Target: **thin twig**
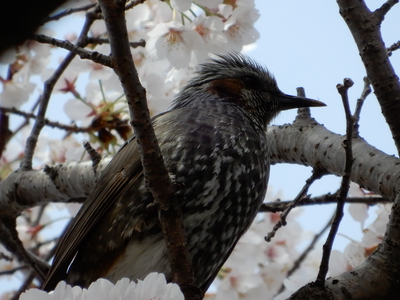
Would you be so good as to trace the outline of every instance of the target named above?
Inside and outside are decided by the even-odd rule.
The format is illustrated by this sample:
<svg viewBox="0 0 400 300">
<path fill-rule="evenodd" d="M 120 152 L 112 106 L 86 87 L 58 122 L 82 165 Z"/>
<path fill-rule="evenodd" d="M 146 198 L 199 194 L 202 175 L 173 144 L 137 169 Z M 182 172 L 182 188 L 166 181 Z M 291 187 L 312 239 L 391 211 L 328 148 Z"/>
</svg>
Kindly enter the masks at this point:
<svg viewBox="0 0 400 300">
<path fill-rule="evenodd" d="M 40 133 L 45 124 L 45 116 L 51 94 L 56 83 L 76 55 L 73 53 L 69 53 L 59 66 L 52 76 L 47 80 L 45 81 L 42 95 L 40 97 L 40 102 L 36 120 L 34 124 L 31 132 L 27 140 L 25 150 L 24 156 L 20 164 L 20 169 L 25 170 L 32 170 L 32 161 L 34 152 L 38 139 Z M 91 26 L 94 21 L 93 14 L 88 12 L 86 15 L 85 23 L 82 29 L 79 37 L 77 43 L 77 47 L 83 47 L 88 33 Z"/>
<path fill-rule="evenodd" d="M 13 137 L 21 130 L 26 126 L 29 125 L 29 121 L 26 117 L 25 120 L 16 128 L 12 134 L 12 138 Z M 39 104 L 40 100 L 40 98 L 38 98 L 34 103 L 32 106 L 31 110 L 30 110 L 32 114 L 35 111 Z M 36 114 L 35 117 L 36 119 Z"/>
<path fill-rule="evenodd" d="M 9 127 L 9 117 L 5 113 L 1 111 L 0 114 L 0 158 L 11 136 L 11 133 Z"/>
<path fill-rule="evenodd" d="M 96 3 L 92 3 L 81 7 L 68 9 L 62 12 L 52 16 L 47 17 L 49 18 L 44 19 L 43 23 L 49 22 L 52 21 L 56 21 L 62 18 L 78 12 L 86 11 L 96 6 L 98 4 Z"/>
<path fill-rule="evenodd" d="M 389 47 L 387 49 L 388 56 L 391 56 L 393 52 L 399 49 L 400 49 L 400 41 L 399 41 L 395 43 Z"/>
<path fill-rule="evenodd" d="M 363 79 L 364 81 L 364 85 L 363 90 L 360 97 L 357 101 L 356 107 L 355 110 L 353 117 L 354 121 L 354 125 L 358 125 L 360 118 L 361 110 L 365 100 L 371 92 L 372 89 L 371 88 L 369 79 L 365 76 Z M 358 126 L 354 129 L 357 129 L 357 135 L 358 133 Z"/>
<path fill-rule="evenodd" d="M 140 4 L 145 2 L 145 0 L 132 0 L 128 1 L 128 2 L 125 7 L 125 10 L 128 10 Z"/>
<path fill-rule="evenodd" d="M 8 269 L 0 271 L 0 276 L 7 275 L 12 275 L 16 272 L 22 270 L 30 268 L 26 265 L 21 265 L 23 266 L 18 266 L 14 268 L 10 269 Z"/>
<path fill-rule="evenodd" d="M 109 67 L 112 67 L 109 56 L 104 55 L 96 51 L 89 51 L 66 40 L 61 40 L 54 38 L 41 34 L 32 34 L 30 38 L 40 43 L 44 43 L 53 45 L 63 49 L 65 49 L 77 55 L 82 59 L 86 59 L 91 60 L 96 63 Z M 79 43 L 86 46 L 87 42 L 86 40 L 84 43 Z"/>
<path fill-rule="evenodd" d="M 85 133 L 94 131 L 95 130 L 91 127 L 79 127 L 74 124 L 75 125 L 69 125 L 58 123 L 60 122 L 51 121 L 46 118 L 44 120 L 45 125 L 50 126 L 48 127 L 56 128 L 64 130 L 68 132 L 79 133 Z M 2 111 L 10 113 L 21 116 L 27 119 L 36 119 L 37 117 L 35 114 L 21 111 L 15 108 L 8 108 L 0 107 L 0 111 Z"/>
<path fill-rule="evenodd" d="M 388 0 L 379 8 L 374 11 L 374 15 L 380 22 L 381 23 L 384 19 L 385 15 L 389 12 L 392 7 L 400 1 L 398 0 Z"/>
<path fill-rule="evenodd" d="M 36 257 L 25 249 L 21 241 L 18 237 L 18 233 L 16 229 L 16 220 L 9 218 L 2 218 L 0 221 L 0 234 L 1 242 L 9 252 L 13 253 L 17 257 L 19 261 L 27 263 L 28 265 L 32 267 L 37 275 L 44 278 L 45 274 L 48 269 L 47 263 L 40 259 Z"/>
<path fill-rule="evenodd" d="M 278 230 L 282 227 L 286 225 L 286 219 L 291 210 L 298 205 L 305 196 L 309 188 L 315 180 L 320 179 L 320 178 L 327 173 L 325 173 L 315 169 L 314 168 L 312 176 L 308 179 L 307 178 L 306 183 L 302 189 L 296 197 L 286 208 L 282 213 L 280 216 L 280 220 L 274 226 L 271 232 L 269 232 L 265 238 L 266 242 L 270 242 L 271 240 L 275 235 Z"/>
<path fill-rule="evenodd" d="M 332 223 L 334 219 L 335 214 L 334 214 L 324 227 L 323 227 L 319 233 L 315 234 L 314 238 L 313 239 L 308 246 L 303 252 L 296 260 L 293 264 L 292 268 L 287 272 L 286 278 L 289 278 L 300 266 L 307 256 L 314 248 L 317 242 L 322 236 Z M 283 292 L 285 288 L 283 282 L 277 294 L 279 294 Z"/>
<path fill-rule="evenodd" d="M 23 283 L 15 293 L 10 299 L 11 300 L 17 300 L 19 299 L 21 294 L 28 289 L 35 278 L 35 272 L 31 271 L 29 271 L 28 275 L 25 279 Z"/>
<path fill-rule="evenodd" d="M 311 117 L 311 111 L 309 107 L 302 107 L 304 108 L 300 108 L 297 110 L 297 114 L 296 119 L 298 118 L 305 119 L 310 119 Z M 305 89 L 302 87 L 298 87 L 299 88 L 296 88 L 298 98 L 299 97 L 306 97 Z"/>
<path fill-rule="evenodd" d="M 83 145 L 85 149 L 89 155 L 92 161 L 92 167 L 95 172 L 98 164 L 101 160 L 101 156 L 91 145 L 88 141 L 84 141 Z"/>
<path fill-rule="evenodd" d="M 304 198 L 296 205 L 298 206 L 319 205 L 337 203 L 337 194 L 327 194 L 318 197 L 308 198 Z M 368 196 L 366 197 L 349 197 L 345 199 L 345 203 L 357 203 L 370 205 L 374 205 L 378 203 L 392 203 L 389 199 L 378 196 Z M 270 212 L 272 213 L 284 211 L 293 201 L 277 201 L 273 202 L 263 203 L 259 211 L 260 212 Z"/>
<path fill-rule="evenodd" d="M 31 222 L 30 227 L 34 227 L 38 225 L 39 225 L 41 219 L 48 204 L 43 204 L 39 206 L 38 209 L 39 210 L 35 219 Z"/>
<path fill-rule="evenodd" d="M 350 184 L 350 178 L 353 162 L 352 146 L 353 128 L 354 123 L 349 104 L 347 90 L 353 85 L 353 81 L 347 77 L 342 84 L 337 85 L 338 92 L 341 96 L 345 112 L 346 120 L 346 138 L 343 142 L 343 146 L 346 154 L 344 174 L 341 183 L 340 189 L 338 195 L 336 211 L 328 237 L 323 247 L 323 252 L 319 270 L 316 281 L 316 285 L 323 285 L 329 269 L 329 261 L 333 243 L 336 235 L 338 231 L 341 220 L 342 220 L 345 201 L 347 196 Z"/>
<path fill-rule="evenodd" d="M 100 44 L 98 45 L 105 44 L 110 44 L 109 39 L 103 38 L 88 37 L 87 39 L 87 43 L 90 44 Z M 129 42 L 129 44 L 132 48 L 145 47 L 146 45 L 146 41 L 142 39 L 137 42 Z"/>
<path fill-rule="evenodd" d="M 20 288 L 18 289 L 10 300 L 18 300 L 23 292 L 28 289 L 35 278 L 36 277 L 34 272 L 31 270 L 26 278 L 25 278 L 24 282 Z M 47 261 L 53 257 L 55 252 L 56 246 L 55 246 L 46 254 L 45 261 Z"/>
</svg>

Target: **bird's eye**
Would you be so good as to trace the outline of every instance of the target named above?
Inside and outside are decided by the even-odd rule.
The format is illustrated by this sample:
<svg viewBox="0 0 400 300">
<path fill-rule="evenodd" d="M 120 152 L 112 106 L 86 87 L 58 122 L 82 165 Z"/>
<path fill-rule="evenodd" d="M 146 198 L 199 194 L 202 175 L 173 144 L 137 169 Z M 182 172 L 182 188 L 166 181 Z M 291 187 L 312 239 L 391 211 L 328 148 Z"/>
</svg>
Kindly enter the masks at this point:
<svg viewBox="0 0 400 300">
<path fill-rule="evenodd" d="M 242 81 L 247 89 L 257 89 L 261 88 L 259 81 L 255 76 L 251 75 L 246 75 L 242 77 Z"/>
</svg>

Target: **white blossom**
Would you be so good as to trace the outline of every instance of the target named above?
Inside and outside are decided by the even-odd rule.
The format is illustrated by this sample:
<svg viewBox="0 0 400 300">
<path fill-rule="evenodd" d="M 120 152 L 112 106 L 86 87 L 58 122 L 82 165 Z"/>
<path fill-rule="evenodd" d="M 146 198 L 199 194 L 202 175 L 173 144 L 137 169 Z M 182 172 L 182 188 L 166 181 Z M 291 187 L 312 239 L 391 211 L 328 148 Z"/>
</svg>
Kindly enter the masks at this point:
<svg viewBox="0 0 400 300">
<path fill-rule="evenodd" d="M 153 273 L 149 273 L 143 281 L 139 280 L 138 283 L 133 282 L 126 278 L 121 279 L 115 285 L 106 279 L 101 278 L 91 284 L 87 289 L 83 289 L 77 286 L 72 287 L 63 281 L 59 282 L 54 290 L 48 293 L 37 289 L 29 289 L 21 295 L 20 300 L 68 300 L 113 300 L 117 299 L 122 300 L 185 300 L 177 284 L 171 283 L 167 283 L 163 274 Z"/>
<path fill-rule="evenodd" d="M 146 45 L 146 50 L 147 48 L 149 58 L 154 60 L 161 59 L 167 59 L 172 66 L 177 69 L 184 68 L 190 65 L 192 58 L 193 50 L 198 50 L 204 47 L 202 38 L 197 32 L 175 21 L 170 21 L 172 22 L 157 24 L 148 34 L 149 38 Z"/>
<path fill-rule="evenodd" d="M 184 12 L 188 10 L 191 7 L 193 0 L 170 0 L 170 5 L 171 5 L 173 9 L 175 9 L 180 12 Z"/>
</svg>

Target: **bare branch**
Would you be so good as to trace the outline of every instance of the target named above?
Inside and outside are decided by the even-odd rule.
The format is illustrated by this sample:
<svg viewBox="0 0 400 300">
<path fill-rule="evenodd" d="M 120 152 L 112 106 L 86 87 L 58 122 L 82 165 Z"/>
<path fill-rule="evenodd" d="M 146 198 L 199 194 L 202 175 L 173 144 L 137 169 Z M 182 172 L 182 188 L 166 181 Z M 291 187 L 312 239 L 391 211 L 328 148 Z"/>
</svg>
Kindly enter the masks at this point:
<svg viewBox="0 0 400 300">
<path fill-rule="evenodd" d="M 151 122 L 144 89 L 140 83 L 131 55 L 124 13 L 125 9 L 125 1 L 102 0 L 100 3 L 109 35 L 112 57 L 115 66 L 114 70 L 120 79 L 128 102 L 133 127 L 141 155 L 144 174 L 147 183 L 158 209 L 160 222 L 166 242 L 174 282 L 178 283 L 186 299 L 201 299 L 201 291 L 195 286 L 190 255 L 186 242 L 183 225 L 183 221 L 180 210 L 174 203 L 173 199 L 175 191 L 175 187 L 172 183 L 164 163 Z"/>
<path fill-rule="evenodd" d="M 368 77 L 364 77 L 364 87 L 360 97 L 357 101 L 357 102 L 354 115 L 353 116 L 355 128 L 357 131 L 355 132 L 358 136 L 358 125 L 360 118 L 361 110 L 365 100 L 367 97 L 371 92 L 371 88 L 370 83 Z"/>
<path fill-rule="evenodd" d="M 19 266 L 11 269 L 7 269 L 0 271 L 0 276 L 7 275 L 13 275 L 14 273 L 28 268 L 28 266 L 24 265 L 26 266 Z"/>
<path fill-rule="evenodd" d="M 44 124 L 53 128 L 56 128 L 64 130 L 68 132 L 80 133 L 91 132 L 94 130 L 92 127 L 79 127 L 74 124 L 75 125 L 66 125 L 55 121 L 51 121 L 46 118 L 44 120 Z M 35 114 L 21 111 L 15 108 L 10 108 L 0 107 L 0 111 L 6 112 L 21 116 L 27 119 L 36 119 L 37 117 Z"/>
<path fill-rule="evenodd" d="M 98 4 L 96 3 L 90 3 L 92 4 L 88 4 L 81 7 L 68 9 L 62 12 L 52 16 L 47 17 L 49 18 L 44 19 L 43 23 L 49 22 L 52 21 L 56 21 L 62 18 L 78 12 L 87 11 L 92 8 L 93 8 Z"/>
<path fill-rule="evenodd" d="M 35 278 L 35 272 L 32 271 L 32 269 L 26 277 L 25 277 L 24 281 L 19 288 L 10 299 L 11 300 L 18 300 L 23 292 L 25 292 L 30 286 Z"/>
<path fill-rule="evenodd" d="M 276 233 L 281 227 L 286 225 L 286 219 L 291 210 L 298 205 L 305 196 L 309 188 L 315 180 L 319 179 L 326 174 L 317 170 L 314 170 L 312 175 L 308 180 L 307 178 L 306 183 L 302 189 L 293 201 L 288 205 L 284 211 L 280 216 L 280 219 L 277 224 L 275 224 L 271 232 L 269 232 L 265 239 L 268 243 L 274 237 Z"/>
<path fill-rule="evenodd" d="M 398 0 L 388 0 L 379 8 L 375 10 L 374 15 L 380 20 L 380 24 L 384 19 L 385 15 L 389 12 L 392 7 L 400 1 Z"/>
<path fill-rule="evenodd" d="M 45 116 L 52 91 L 56 83 L 75 56 L 75 53 L 69 53 L 54 73 L 49 79 L 45 81 L 43 93 L 40 97 L 40 102 L 36 120 L 34 124 L 31 132 L 27 140 L 25 150 L 24 157 L 21 162 L 20 167 L 21 170 L 32 170 L 32 161 L 34 152 L 38 139 L 40 133 L 45 124 Z M 86 19 L 77 42 L 77 47 L 83 47 L 86 39 L 86 37 L 93 22 L 94 22 L 93 13 L 88 12 L 86 15 Z"/>
<path fill-rule="evenodd" d="M 333 194 L 328 194 L 316 197 L 310 198 L 304 198 L 296 205 L 298 206 L 321 205 L 326 204 L 337 203 L 337 193 Z M 388 203 L 393 202 L 388 199 L 378 196 L 368 196 L 366 197 L 354 197 L 346 198 L 345 201 L 347 203 L 357 203 L 361 204 L 374 205 L 378 203 Z M 274 202 L 263 203 L 259 211 L 260 212 L 270 212 L 272 213 L 284 211 L 288 207 L 292 201 L 276 201 Z"/>
<path fill-rule="evenodd" d="M 88 37 L 86 41 L 87 41 L 88 44 L 110 44 L 109 39 L 103 38 L 98 38 Z M 137 42 L 129 42 L 129 44 L 132 48 L 145 47 L 146 45 L 146 41 L 142 39 Z"/>
<path fill-rule="evenodd" d="M 44 43 L 49 44 L 68 50 L 73 53 L 77 55 L 82 59 L 88 59 L 100 64 L 111 68 L 112 66 L 111 62 L 109 57 L 100 53 L 96 51 L 89 51 L 66 40 L 61 40 L 40 34 L 32 34 L 31 39 L 36 41 L 40 43 Z M 84 43 L 80 43 L 83 45 L 87 45 L 87 38 Z"/>
<path fill-rule="evenodd" d="M 125 7 L 126 10 L 130 9 L 140 4 L 145 2 L 145 0 L 130 0 L 128 1 L 127 2 L 127 3 Z"/>
<path fill-rule="evenodd" d="M 82 144 L 89 155 L 92 161 L 94 171 L 96 171 L 96 169 L 98 165 L 101 160 L 101 155 L 94 149 L 92 147 L 88 141 L 86 141 Z"/>
<path fill-rule="evenodd" d="M 11 133 L 9 127 L 9 119 L 7 115 L 2 111 L 0 113 L 0 158 L 2 154 L 10 137 L 11 137 Z"/>
<path fill-rule="evenodd" d="M 335 213 L 323 228 L 322 228 L 320 232 L 315 235 L 313 239 L 308 246 L 303 252 L 294 262 L 292 267 L 287 273 L 286 278 L 290 277 L 300 266 L 307 256 L 314 248 L 317 242 L 331 225 L 333 220 L 334 220 L 335 215 Z M 284 291 L 285 287 L 283 282 L 277 294 L 278 294 Z"/>
<path fill-rule="evenodd" d="M 347 24 L 352 34 L 367 72 L 368 77 L 381 107 L 383 115 L 390 129 L 399 154 L 400 152 L 400 117 L 400 101 L 397 100 L 400 93 L 400 83 L 389 58 L 380 30 L 381 20 L 372 13 L 370 11 L 364 1 L 352 0 L 337 0 L 341 15 Z M 390 7 L 398 0 L 388 0 L 383 7 Z M 387 9 L 386 8 L 376 13 L 382 16 Z"/>
<path fill-rule="evenodd" d="M 399 41 L 395 43 L 388 48 L 387 47 L 388 56 L 391 56 L 393 52 L 399 49 L 400 47 L 400 41 Z"/>
<path fill-rule="evenodd" d="M 46 273 L 48 269 L 48 264 L 44 261 L 36 257 L 25 249 L 22 243 L 18 237 L 18 233 L 16 229 L 16 224 L 15 219 L 5 218 L 0 219 L 0 239 L 5 248 L 12 253 L 17 257 L 19 261 L 24 262 L 31 266 L 35 272 L 40 278 L 44 279 Z"/>
<path fill-rule="evenodd" d="M 345 163 L 345 170 L 338 195 L 336 211 L 328 237 L 323 247 L 323 252 L 320 267 L 315 284 L 322 286 L 324 282 L 329 269 L 329 261 L 335 237 L 338 231 L 340 223 L 344 214 L 343 212 L 344 208 L 345 200 L 347 196 L 350 184 L 350 178 L 353 162 L 352 140 L 353 138 L 353 125 L 354 123 L 350 108 L 347 92 L 349 88 L 353 86 L 353 81 L 346 77 L 343 84 L 340 84 L 336 87 L 341 95 L 346 117 L 346 138 L 343 142 L 343 146 L 345 149 L 346 156 Z"/>
</svg>

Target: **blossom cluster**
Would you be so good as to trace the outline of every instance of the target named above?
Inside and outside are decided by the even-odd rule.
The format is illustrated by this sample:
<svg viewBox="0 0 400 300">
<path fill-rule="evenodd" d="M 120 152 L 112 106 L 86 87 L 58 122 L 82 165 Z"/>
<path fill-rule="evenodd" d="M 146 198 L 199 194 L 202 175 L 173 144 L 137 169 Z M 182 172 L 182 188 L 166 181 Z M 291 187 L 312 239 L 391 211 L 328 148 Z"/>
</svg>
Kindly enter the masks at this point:
<svg viewBox="0 0 400 300">
<path fill-rule="evenodd" d="M 126 278 L 121 279 L 115 284 L 105 279 L 101 278 L 91 284 L 87 289 L 83 289 L 77 286 L 73 287 L 67 284 L 63 281 L 59 282 L 54 291 L 48 293 L 38 289 L 30 289 L 21 295 L 20 300 L 56 300 L 60 299 L 79 300 L 113 300 L 117 299 L 122 300 L 129 300 L 133 299 L 138 300 L 184 300 L 184 297 L 177 284 L 167 283 L 163 274 L 155 273 L 150 273 L 144 280 L 140 280 L 136 283 Z"/>
<path fill-rule="evenodd" d="M 197 0 L 167 1 L 149 0 L 126 11 L 126 16 L 129 38 L 131 42 L 145 41 L 145 46 L 132 48 L 132 53 L 141 83 L 146 89 L 149 108 L 152 116 L 168 109 L 174 96 L 185 83 L 197 65 L 213 54 L 231 51 L 239 52 L 256 41 L 259 35 L 254 25 L 259 16 L 253 0 Z M 111 119 L 119 121 L 128 120 L 128 114 L 120 82 L 111 69 L 89 60 L 83 60 L 77 57 L 73 60 L 57 82 L 53 90 L 53 97 L 57 97 L 57 109 L 63 105 L 63 116 L 53 121 L 65 120 L 81 127 L 93 126 L 98 123 L 108 123 Z M 0 64 L 8 65 L 8 71 L 0 74 L 0 106 L 25 110 L 35 101 L 42 90 L 43 82 L 53 74 L 59 63 L 65 56 L 65 51 L 48 45 L 31 41 L 12 49 L 0 58 Z M 120 131 L 116 132 L 116 125 L 108 130 L 102 130 L 89 137 L 93 147 L 114 151 L 107 146 L 121 144 L 126 137 Z M 78 25 L 84 23 L 84 13 L 77 13 L 68 17 L 75 26 L 71 26 L 70 31 L 65 35 L 65 39 L 74 42 L 80 29 Z M 9 147 L 2 159 L 3 164 L 11 163 L 21 155 L 26 135 L 18 145 L 14 144 L 11 152 Z M 96 39 L 107 37 L 104 20 L 96 20 L 91 27 L 89 37 Z M 59 162 L 45 158 L 51 153 L 56 153 L 49 146 L 48 140 L 42 138 L 45 152 L 42 158 L 37 151 L 36 162 L 38 165 Z M 105 55 L 110 55 L 109 43 L 94 43 L 89 45 L 91 51 L 96 51 Z M 90 4 L 92 0 L 68 1 L 59 11 L 80 7 Z M 67 150 L 76 153 L 68 158 L 82 157 L 82 151 L 77 150 L 81 146 L 71 136 L 68 145 L 74 145 L 75 150 Z M 48 36 L 55 36 L 57 29 L 57 24 L 53 27 L 44 26 L 38 32 Z"/>
<path fill-rule="evenodd" d="M 262 215 L 250 228 L 239 241 L 235 249 L 225 264 L 214 284 L 216 292 L 211 294 L 207 299 L 224 300 L 254 300 L 261 299 L 280 300 L 287 299 L 300 288 L 310 282 L 315 281 L 318 272 L 322 254 L 322 244 L 317 244 L 290 276 L 287 274 L 301 254 L 298 247 L 300 243 L 310 240 L 310 232 L 306 232 L 298 222 L 302 211 L 298 209 L 288 219 L 287 226 L 278 231 L 272 241 L 267 243 L 264 238 L 280 218 L 278 213 Z M 378 204 L 371 224 L 365 227 L 361 226 L 362 236 L 360 241 L 350 239 L 350 241 L 343 251 L 333 250 L 330 259 L 328 276 L 337 276 L 345 272 L 352 270 L 361 264 L 378 246 L 384 235 L 392 204 Z M 368 216 L 368 206 L 364 204 L 350 204 L 349 211 L 355 222 L 364 223 Z"/>
</svg>

